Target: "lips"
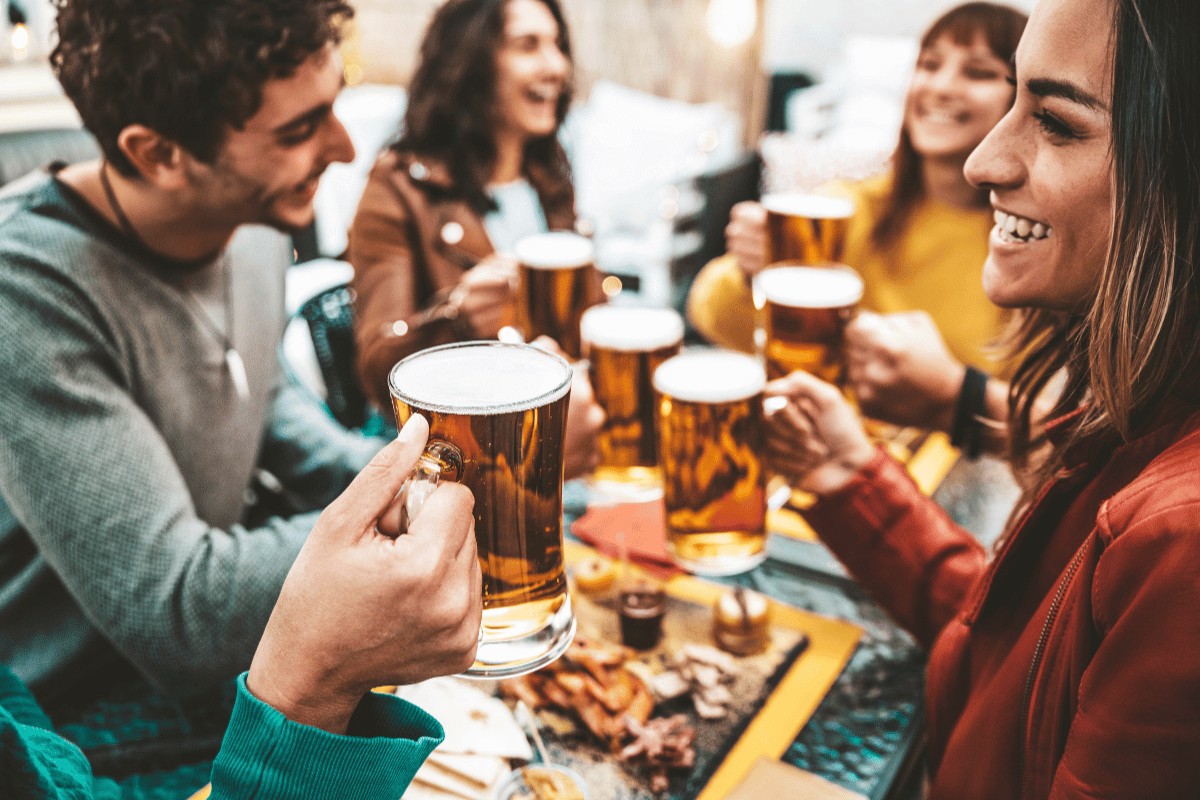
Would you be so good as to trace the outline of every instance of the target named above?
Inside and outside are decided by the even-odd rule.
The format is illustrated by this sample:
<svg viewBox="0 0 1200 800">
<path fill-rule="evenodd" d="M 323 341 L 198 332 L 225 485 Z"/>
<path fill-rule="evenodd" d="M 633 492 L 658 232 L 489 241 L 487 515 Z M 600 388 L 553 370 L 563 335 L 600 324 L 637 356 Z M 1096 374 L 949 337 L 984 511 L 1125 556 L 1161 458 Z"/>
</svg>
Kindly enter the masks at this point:
<svg viewBox="0 0 1200 800">
<path fill-rule="evenodd" d="M 530 88 L 525 93 L 526 98 L 535 103 L 556 103 L 559 95 L 558 90 L 547 88 Z"/>
<path fill-rule="evenodd" d="M 1025 242 L 1039 241 L 1049 237 L 1053 231 L 1051 227 L 1041 222 L 1012 214 L 996 209 L 994 215 L 997 230 L 1004 241 Z"/>
</svg>

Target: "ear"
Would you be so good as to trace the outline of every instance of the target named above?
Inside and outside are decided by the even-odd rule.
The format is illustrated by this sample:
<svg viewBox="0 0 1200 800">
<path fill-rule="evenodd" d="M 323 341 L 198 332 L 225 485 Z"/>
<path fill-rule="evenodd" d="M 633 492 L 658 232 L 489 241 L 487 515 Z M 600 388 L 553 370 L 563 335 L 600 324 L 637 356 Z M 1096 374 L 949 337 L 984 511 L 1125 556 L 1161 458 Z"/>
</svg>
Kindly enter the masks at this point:
<svg viewBox="0 0 1200 800">
<path fill-rule="evenodd" d="M 191 156 L 184 148 L 150 128 L 139 124 L 132 124 L 122 130 L 117 139 L 118 146 L 143 179 L 165 190 L 176 190 L 186 185 L 185 164 Z"/>
</svg>

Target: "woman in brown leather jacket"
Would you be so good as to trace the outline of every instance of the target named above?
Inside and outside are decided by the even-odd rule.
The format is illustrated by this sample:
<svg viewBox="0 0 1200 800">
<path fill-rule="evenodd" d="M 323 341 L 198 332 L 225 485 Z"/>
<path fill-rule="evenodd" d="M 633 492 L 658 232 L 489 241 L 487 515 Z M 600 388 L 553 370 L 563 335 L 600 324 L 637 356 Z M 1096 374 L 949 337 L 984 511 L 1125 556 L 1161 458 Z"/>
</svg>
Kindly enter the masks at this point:
<svg viewBox="0 0 1200 800">
<path fill-rule="evenodd" d="M 418 66 L 411 83 L 402 137 L 378 157 L 350 230 L 349 259 L 353 265 L 359 374 L 369 395 L 382 405 L 388 405 L 387 374 L 399 359 L 431 345 L 458 340 L 494 337 L 500 328 L 515 322 L 514 265 L 503 253 L 509 243 L 494 243 L 485 220 L 497 212 L 496 187 L 532 187 L 540 215 L 525 220 L 552 229 L 572 228 L 576 219 L 569 167 L 556 135 L 571 100 L 569 47 L 563 17 L 556 0 L 450 0 L 438 9 L 423 38 Z"/>
<path fill-rule="evenodd" d="M 405 356 L 435 344 L 494 337 L 501 328 L 515 323 L 515 262 L 506 253 L 521 235 L 573 227 L 576 222 L 569 164 L 556 135 L 571 102 L 571 62 L 567 28 L 558 0 L 448 0 L 435 14 L 421 43 L 419 64 L 411 83 L 402 136 L 377 159 L 350 230 L 348 257 L 354 268 L 357 369 L 367 395 L 382 407 L 390 405 L 387 378 L 392 366 Z M 586 471 L 594 454 L 594 434 L 604 419 L 582 374 L 573 388 L 567 435 L 567 477 Z"/>
<path fill-rule="evenodd" d="M 983 274 L 984 291 L 1000 306 L 1025 309 L 1012 351 L 1023 355 L 1009 394 L 1007 427 L 1012 460 L 1024 473 L 1028 490 L 995 558 L 918 491 L 899 465 L 871 446 L 840 392 L 804 374 L 793 374 L 770 387 L 793 401 L 772 417 L 771 459 L 795 484 L 821 496 L 805 516 L 834 552 L 891 614 L 931 649 L 928 678 L 930 798 L 1200 798 L 1200 422 L 1200 73 L 1194 66 L 1200 7 L 1194 0 L 1039 0 L 1016 53 L 1016 105 L 967 160 L 966 177 L 988 192 L 997 217 Z M 1038 418 L 1038 396 L 1059 375 L 1063 387 L 1048 418 Z"/>
</svg>

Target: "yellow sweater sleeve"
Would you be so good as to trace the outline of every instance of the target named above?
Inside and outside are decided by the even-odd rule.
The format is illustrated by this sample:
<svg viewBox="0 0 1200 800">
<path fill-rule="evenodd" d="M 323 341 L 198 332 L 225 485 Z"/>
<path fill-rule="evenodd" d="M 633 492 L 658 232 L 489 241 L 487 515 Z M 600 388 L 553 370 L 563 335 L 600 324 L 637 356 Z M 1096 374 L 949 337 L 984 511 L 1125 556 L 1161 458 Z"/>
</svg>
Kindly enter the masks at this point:
<svg viewBox="0 0 1200 800">
<path fill-rule="evenodd" d="M 687 303 L 687 316 L 693 327 L 714 345 L 754 353 L 755 312 L 751 290 L 747 280 L 731 254 L 725 254 L 710 261 L 697 275 L 689 292 Z"/>
</svg>

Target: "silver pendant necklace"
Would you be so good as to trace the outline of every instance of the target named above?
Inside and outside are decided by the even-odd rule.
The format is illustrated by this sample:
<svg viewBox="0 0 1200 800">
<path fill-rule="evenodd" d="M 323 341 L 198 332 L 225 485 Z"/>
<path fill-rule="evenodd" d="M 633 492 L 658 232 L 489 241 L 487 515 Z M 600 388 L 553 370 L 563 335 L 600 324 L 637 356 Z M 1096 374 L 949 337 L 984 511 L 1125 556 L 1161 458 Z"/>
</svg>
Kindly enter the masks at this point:
<svg viewBox="0 0 1200 800">
<path fill-rule="evenodd" d="M 250 388 L 244 362 L 233 343 L 233 314 L 228 260 L 222 264 L 222 279 L 226 324 L 226 330 L 222 330 L 192 291 L 186 287 L 179 287 L 194 314 L 224 349 L 224 364 L 239 400 L 247 400 L 250 396 Z M 100 168 L 100 180 L 108 201 L 124 234 L 145 250 L 153 252 L 138 235 L 118 202 L 107 175 L 107 160 L 102 160 Z"/>
</svg>

